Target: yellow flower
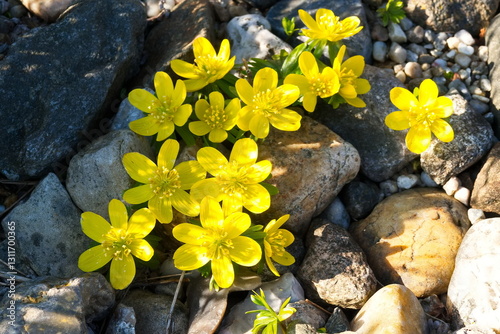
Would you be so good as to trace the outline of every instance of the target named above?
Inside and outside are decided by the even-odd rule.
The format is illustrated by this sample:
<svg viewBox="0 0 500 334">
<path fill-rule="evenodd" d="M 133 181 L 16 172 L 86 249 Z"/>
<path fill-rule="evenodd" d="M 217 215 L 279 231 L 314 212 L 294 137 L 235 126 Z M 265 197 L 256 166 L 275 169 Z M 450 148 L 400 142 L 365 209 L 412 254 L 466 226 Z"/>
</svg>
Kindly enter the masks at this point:
<svg viewBox="0 0 500 334">
<path fill-rule="evenodd" d="M 301 117 L 297 112 L 285 108 L 297 100 L 300 94 L 299 88 L 295 85 L 285 84 L 278 87 L 278 75 L 276 71 L 268 67 L 258 70 L 254 80 L 253 88 L 248 81 L 244 79 L 239 79 L 236 83 L 235 87 L 239 96 L 246 106 L 241 109 L 239 118 L 237 122 L 238 127 L 244 131 L 250 130 L 253 135 L 258 138 L 266 138 L 269 132 L 269 123 L 277 129 L 285 131 L 295 131 L 299 129 Z"/>
<path fill-rule="evenodd" d="M 128 97 L 131 104 L 144 112 L 149 113 L 146 117 L 130 122 L 129 126 L 132 131 L 144 136 L 150 136 L 158 133 L 157 137 L 157 141 L 163 141 L 173 133 L 176 125 L 183 126 L 186 122 L 192 112 L 192 106 L 188 104 L 181 104 L 185 101 L 187 93 L 185 85 L 182 80 L 178 80 L 174 88 L 172 80 L 168 74 L 164 72 L 157 72 L 154 77 L 154 81 L 156 96 L 144 89 L 135 89 L 129 93 Z"/>
<path fill-rule="evenodd" d="M 236 124 L 238 113 L 241 108 L 240 100 L 236 98 L 231 100 L 225 108 L 224 96 L 219 92 L 212 92 L 209 96 L 210 104 L 207 100 L 203 99 L 198 100 L 195 105 L 195 112 L 200 121 L 194 121 L 189 124 L 189 128 L 192 133 L 198 136 L 205 136 L 208 132 L 209 136 L 208 138 L 211 142 L 218 143 L 223 142 L 228 136 L 227 131 L 231 130 Z"/>
<path fill-rule="evenodd" d="M 217 285 L 222 288 L 230 287 L 234 280 L 233 262 L 243 266 L 254 266 L 261 260 L 262 251 L 258 243 L 249 237 L 241 236 L 252 224 L 248 214 L 240 212 L 233 213 L 226 217 L 218 202 L 211 197 L 205 197 L 201 203 L 200 218 L 201 226 L 187 223 L 181 224 L 173 228 L 173 235 L 177 240 L 186 243 L 176 250 L 173 257 L 175 266 L 181 270 L 196 270 L 211 261 L 212 274 Z"/>
<path fill-rule="evenodd" d="M 268 209 L 270 205 L 270 194 L 260 183 L 268 177 L 272 169 L 272 165 L 270 161 L 266 160 L 256 162 L 258 154 L 258 147 L 254 140 L 247 138 L 236 141 L 234 145 L 228 161 L 224 155 L 214 148 L 210 147 L 205 147 L 200 149 L 197 154 L 197 159 L 206 171 L 214 177 L 202 180 L 194 184 L 191 190 L 191 194 L 196 201 L 200 201 L 206 196 L 212 196 L 218 201 L 222 201 L 222 206 L 226 216 L 233 212 L 241 211 L 243 207 L 254 213 L 260 213 Z"/>
<path fill-rule="evenodd" d="M 142 239 L 151 232 L 155 225 L 156 221 L 154 216 L 150 210 L 146 208 L 140 209 L 133 214 L 129 220 L 126 207 L 121 201 L 114 199 L 109 202 L 108 208 L 111 225 L 102 217 L 92 212 L 84 212 L 81 216 L 81 224 L 83 232 L 90 238 L 101 244 L 89 249 L 80 255 L 78 265 L 81 270 L 87 272 L 94 271 L 102 267 L 111 261 L 110 272 L 110 281 L 112 286 L 116 289 L 124 289 L 132 282 L 136 272 L 135 263 L 132 255 L 144 261 L 149 261 L 153 255 L 154 251 L 149 243 Z"/>
<path fill-rule="evenodd" d="M 357 95 L 367 93 L 371 88 L 370 83 L 366 80 L 358 77 L 362 75 L 365 65 L 364 57 L 358 55 L 350 58 L 343 62 L 342 63 L 346 49 L 344 44 L 340 49 L 334 61 L 333 67 L 340 79 L 340 86 L 339 93 L 346 102 L 352 106 L 361 108 L 366 106 L 365 102 L 360 99 Z"/>
<path fill-rule="evenodd" d="M 316 40 L 327 40 L 331 42 L 335 42 L 354 35 L 360 31 L 363 27 L 359 26 L 360 20 L 358 17 L 354 16 L 349 17 L 341 21 L 331 10 L 320 8 L 316 13 L 316 20 L 313 19 L 310 14 L 303 10 L 298 10 L 299 16 L 308 29 L 302 29 L 303 35 Z"/>
<path fill-rule="evenodd" d="M 273 220 L 265 227 L 264 231 L 266 234 L 264 241 L 265 256 L 266 262 L 269 268 L 276 276 L 280 276 L 271 260 L 271 259 L 280 264 L 288 266 L 295 262 L 293 255 L 286 251 L 285 248 L 293 243 L 294 237 L 292 233 L 284 229 L 279 228 L 289 219 L 290 215 L 284 215 L 277 220 Z"/>
<path fill-rule="evenodd" d="M 206 173 L 202 166 L 196 161 L 185 161 L 173 167 L 179 151 L 179 143 L 175 140 L 169 139 L 162 144 L 158 156 L 158 165 L 145 156 L 137 152 L 127 153 L 123 156 L 122 162 L 127 172 L 131 178 L 143 184 L 127 190 L 123 195 L 123 199 L 129 203 L 134 204 L 139 204 L 148 201 L 148 207 L 155 215 L 161 223 L 170 223 L 173 217 L 172 206 L 184 215 L 191 216 L 197 216 L 199 213 L 199 206 L 198 202 L 194 201 L 186 191 L 195 183 L 205 178 Z"/>
<path fill-rule="evenodd" d="M 203 37 L 199 37 L 193 42 L 194 62 L 197 64 L 191 64 L 182 60 L 176 59 L 171 61 L 171 68 L 178 75 L 188 79 L 185 83 L 188 92 L 193 92 L 198 90 L 213 82 L 222 78 L 233 68 L 235 60 L 235 55 L 230 60 L 230 45 L 228 40 L 224 39 L 221 44 L 218 55 L 209 40 Z"/>
<path fill-rule="evenodd" d="M 299 58 L 299 66 L 303 74 L 304 75 L 292 74 L 287 76 L 284 81 L 285 84 L 292 84 L 298 86 L 303 97 L 303 107 L 309 112 L 314 111 L 317 101 L 317 97 L 326 98 L 334 95 L 339 91 L 340 85 L 338 74 L 332 67 L 325 67 L 320 73 L 316 58 L 312 53 L 306 51 L 301 54 Z"/>
<path fill-rule="evenodd" d="M 454 136 L 454 132 L 451 126 L 443 119 L 452 115 L 454 110 L 452 100 L 444 96 L 438 97 L 438 86 L 430 79 L 426 79 L 421 84 L 419 88 L 418 98 L 409 91 L 400 87 L 396 87 L 391 90 L 390 95 L 391 102 L 401 110 L 390 113 L 385 119 L 385 124 L 390 128 L 394 130 L 404 130 L 410 128 L 406 136 L 406 144 L 409 150 L 417 154 L 421 153 L 429 147 L 431 140 L 431 131 L 440 140 L 444 142 L 449 142 L 453 140 Z"/>
</svg>

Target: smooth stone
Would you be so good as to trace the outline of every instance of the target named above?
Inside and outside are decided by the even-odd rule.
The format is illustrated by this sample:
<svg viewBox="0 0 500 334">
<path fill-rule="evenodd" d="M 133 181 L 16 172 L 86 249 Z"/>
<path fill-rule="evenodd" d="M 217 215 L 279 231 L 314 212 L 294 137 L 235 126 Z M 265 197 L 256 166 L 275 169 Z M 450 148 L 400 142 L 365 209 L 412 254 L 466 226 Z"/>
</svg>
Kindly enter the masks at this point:
<svg viewBox="0 0 500 334">
<path fill-rule="evenodd" d="M 462 328 L 456 331 L 453 331 L 452 334 L 496 334 L 497 332 L 490 328 L 485 328 L 475 325 L 471 325 Z"/>
<path fill-rule="evenodd" d="M 447 39 L 447 45 L 449 49 L 454 50 L 452 49 L 457 49 L 460 42 L 460 39 L 458 37 L 454 36 L 453 36 Z"/>
<path fill-rule="evenodd" d="M 407 76 L 411 78 L 418 78 L 422 77 L 423 73 L 422 72 L 421 66 L 416 62 L 410 61 L 412 62 L 409 62 L 405 65 L 404 70 Z"/>
<path fill-rule="evenodd" d="M 390 21 L 388 26 L 388 30 L 389 38 L 392 42 L 399 43 L 406 43 L 407 41 L 407 37 L 405 33 L 399 24 Z"/>
<path fill-rule="evenodd" d="M 467 206 L 469 205 L 470 196 L 471 192 L 468 188 L 464 187 L 460 187 L 453 195 L 455 199 L 456 199 L 463 204 Z"/>
<path fill-rule="evenodd" d="M 372 296 L 356 315 L 351 322 L 351 330 L 358 334 L 371 334 L 380 333 L 403 334 L 426 334 L 426 316 L 418 300 L 411 290 L 402 285 L 396 284 L 392 284 L 383 287 Z"/>
<path fill-rule="evenodd" d="M 462 68 L 466 68 L 470 65 L 471 61 L 472 61 L 470 57 L 466 55 L 461 53 L 457 53 L 454 59 L 456 63 L 457 64 L 461 66 Z"/>
<path fill-rule="evenodd" d="M 445 190 L 446 194 L 450 196 L 453 196 L 456 191 L 458 190 L 461 185 L 461 182 L 459 178 L 455 176 L 452 176 L 443 186 L 443 190 Z"/>
<path fill-rule="evenodd" d="M 397 180 L 397 184 L 398 188 L 405 190 L 415 187 L 418 183 L 419 182 L 419 178 L 417 175 L 413 174 L 409 174 L 407 175 L 402 175 L 398 176 Z"/>
<path fill-rule="evenodd" d="M 458 38 L 460 41 L 466 45 L 470 46 L 475 44 L 475 40 L 474 38 L 468 30 L 462 29 L 455 33 L 454 37 Z"/>
<path fill-rule="evenodd" d="M 485 163 L 481 168 L 474 183 L 471 200 L 471 207 L 488 212 L 494 212 L 500 215 L 500 195 L 499 191 L 500 183 L 500 143 L 496 143 L 487 155 Z"/>
<path fill-rule="evenodd" d="M 353 180 L 343 188 L 339 195 L 340 198 L 345 205 L 347 211 L 352 219 L 357 220 L 361 219 L 367 216 L 381 199 L 382 195 L 380 190 L 374 183 L 361 181 L 357 180 Z"/>
<path fill-rule="evenodd" d="M 48 22 L 53 22 L 67 9 L 73 4 L 76 3 L 76 0 L 20 0 L 25 7 L 31 12 L 37 16 Z"/>
<path fill-rule="evenodd" d="M 388 51 L 388 48 L 386 43 L 381 41 L 375 41 L 373 45 L 373 56 L 374 60 L 381 62 L 384 62 L 386 59 Z"/>
<path fill-rule="evenodd" d="M 290 303 L 287 305 L 296 309 L 296 312 L 291 315 L 285 322 L 289 325 L 286 326 L 287 333 L 293 333 L 294 329 L 295 331 L 299 325 L 308 325 L 313 328 L 317 328 L 324 327 L 327 320 L 328 320 L 328 316 L 325 312 L 309 302 L 305 300 L 301 300 L 296 302 Z"/>
<path fill-rule="evenodd" d="M 330 222 L 340 226 L 345 229 L 348 229 L 350 222 L 350 217 L 348 212 L 345 206 L 337 196 L 328 207 L 323 211 L 322 216 Z"/>
<path fill-rule="evenodd" d="M 457 51 L 462 54 L 470 57 L 471 56 L 474 54 L 474 49 L 472 46 L 464 44 L 462 41 L 461 44 L 460 42 L 457 48 Z"/>
<path fill-rule="evenodd" d="M 486 218 L 485 215 L 484 211 L 479 209 L 470 208 L 468 211 L 468 217 L 471 222 L 471 224 L 475 224 L 477 222 L 482 220 Z"/>
<path fill-rule="evenodd" d="M 424 38 L 424 28 L 419 25 L 417 25 L 407 31 L 407 37 L 409 42 L 411 43 L 415 43 L 419 44 L 423 42 Z"/>
<path fill-rule="evenodd" d="M 373 211 L 367 218 L 351 225 L 351 234 L 365 252 L 369 263 L 379 281 L 383 284 L 397 283 L 406 285 L 417 297 L 424 297 L 434 294 L 440 294 L 446 292 L 454 267 L 454 259 L 463 236 L 470 225 L 467 215 L 467 210 L 461 203 L 437 189 L 431 188 L 415 188 L 390 196 L 377 205 Z"/>
<path fill-rule="evenodd" d="M 395 42 L 392 42 L 390 46 L 388 55 L 391 60 L 397 63 L 402 63 L 406 60 L 407 56 L 407 52 L 405 48 L 404 48 L 399 44 Z"/>
</svg>

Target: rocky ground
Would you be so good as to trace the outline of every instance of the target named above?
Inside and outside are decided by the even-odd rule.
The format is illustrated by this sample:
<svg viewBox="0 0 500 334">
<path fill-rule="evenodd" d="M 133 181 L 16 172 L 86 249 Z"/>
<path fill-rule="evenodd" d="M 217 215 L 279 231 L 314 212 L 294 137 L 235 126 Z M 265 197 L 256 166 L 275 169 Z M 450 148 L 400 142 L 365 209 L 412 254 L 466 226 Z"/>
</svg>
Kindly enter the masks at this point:
<svg viewBox="0 0 500 334">
<path fill-rule="evenodd" d="M 336 109 L 320 103 L 315 111 L 304 116 L 299 132 L 273 132 L 259 148 L 259 157 L 274 162 L 272 182 L 281 192 L 272 198 L 272 207 L 261 216 L 263 223 L 287 213 L 292 215 L 286 226 L 297 238 L 289 249 L 297 261 L 290 267 L 279 266 L 280 279 L 265 271 L 262 277 L 250 273 L 229 289 L 209 292 L 207 280 L 189 272 L 172 316 L 173 333 L 249 333 L 254 317 L 244 312 L 257 307 L 250 300 L 248 290 L 262 288 L 275 310 L 288 296 L 297 311 L 289 321 L 289 333 L 315 333 L 322 327 L 329 333 L 500 333 L 500 274 L 497 264 L 500 259 L 500 153 L 499 74 L 496 59 L 500 51 L 498 0 L 405 1 L 407 17 L 399 24 L 382 25 L 374 12 L 383 1 L 227 0 L 141 1 L 84 0 L 59 16 L 73 1 L 61 1 L 52 7 L 39 7 L 40 0 L 0 0 L 0 105 L 3 121 L 0 125 L 0 190 L 2 227 L 0 277 L 1 306 L 0 331 L 6 333 L 64 332 L 69 333 L 164 333 L 179 274 L 173 266 L 170 254 L 177 246 L 167 226 L 157 226 L 154 233 L 163 238 L 157 248 L 157 267 L 140 267 L 135 283 L 125 291 L 114 291 L 101 273 L 81 274 L 76 259 L 90 245 L 80 226 L 80 213 L 89 210 L 107 217 L 107 203 L 134 184 L 120 163 L 124 153 L 137 152 L 154 157 L 149 141 L 128 130 L 128 122 L 142 116 L 125 98 L 132 87 L 150 87 L 155 71 L 169 71 L 171 59 L 192 60 L 191 42 L 201 35 L 215 42 L 228 37 L 239 63 L 252 57 L 265 58 L 301 43 L 298 35 L 288 39 L 281 27 L 281 17 L 297 17 L 298 8 L 314 12 L 319 8 L 329 8 L 342 17 L 358 15 L 365 29 L 346 41 L 349 55 L 364 55 L 367 64 L 363 75 L 373 86 L 364 96 L 365 109 L 344 105 Z M 455 139 L 448 144 L 433 140 L 431 147 L 419 156 L 404 147 L 404 132 L 394 132 L 384 125 L 384 117 L 394 110 L 388 91 L 397 86 L 412 89 L 430 77 L 438 84 L 441 93 L 452 98 L 456 112 L 448 119 L 455 131 Z M 191 155 L 189 147 L 182 154 Z"/>
</svg>

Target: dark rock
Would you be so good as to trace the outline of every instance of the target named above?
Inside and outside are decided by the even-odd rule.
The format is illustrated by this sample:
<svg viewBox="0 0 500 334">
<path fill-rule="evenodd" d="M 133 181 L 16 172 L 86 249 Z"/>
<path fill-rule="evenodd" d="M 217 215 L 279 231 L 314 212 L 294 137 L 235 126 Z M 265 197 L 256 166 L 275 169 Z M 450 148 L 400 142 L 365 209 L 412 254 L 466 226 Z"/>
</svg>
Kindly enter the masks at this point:
<svg viewBox="0 0 500 334">
<path fill-rule="evenodd" d="M 500 64 L 498 61 L 498 56 L 500 53 L 500 15 L 496 15 L 491 22 L 485 37 L 486 44 L 488 47 L 488 65 L 490 69 L 489 77 L 491 82 L 491 90 L 490 94 L 491 102 L 491 108 L 494 118 L 493 128 L 496 136 L 500 139 Z"/>
<path fill-rule="evenodd" d="M 370 182 L 365 182 L 354 180 L 345 186 L 340 193 L 339 196 L 342 201 L 345 205 L 347 211 L 352 219 L 357 220 L 361 219 L 367 216 L 375 206 L 382 198 L 381 190 L 374 184 Z"/>
<path fill-rule="evenodd" d="M 105 334 L 135 334 L 135 327 L 136 321 L 134 309 L 131 307 L 126 306 L 120 303 L 116 307 L 107 327 Z"/>
<path fill-rule="evenodd" d="M 483 211 L 496 213 L 500 215 L 500 191 L 499 193 L 500 185 L 500 143 L 496 143 L 491 150 L 488 155 L 485 163 L 481 169 L 474 183 L 474 186 L 472 190 L 471 207 L 483 210 Z"/>
</svg>

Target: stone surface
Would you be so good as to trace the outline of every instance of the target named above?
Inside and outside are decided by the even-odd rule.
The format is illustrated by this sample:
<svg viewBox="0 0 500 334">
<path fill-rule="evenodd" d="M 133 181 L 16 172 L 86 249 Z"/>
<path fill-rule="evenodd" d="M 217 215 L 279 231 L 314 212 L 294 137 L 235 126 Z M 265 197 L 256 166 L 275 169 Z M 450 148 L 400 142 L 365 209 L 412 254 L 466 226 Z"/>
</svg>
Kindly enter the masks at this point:
<svg viewBox="0 0 500 334">
<path fill-rule="evenodd" d="M 361 158 L 361 172 L 373 181 L 380 182 L 388 179 L 417 156 L 404 146 L 406 132 L 390 130 L 384 123 L 385 117 L 395 109 L 389 98 L 388 92 L 395 87 L 403 87 L 400 81 L 382 69 L 366 65 L 363 76 L 372 83 L 371 90 L 366 94 L 360 96 L 368 107 L 362 108 L 355 108 L 345 103 L 336 109 L 332 109 L 330 105 L 319 103 L 317 109 L 310 116 L 324 124 L 354 146 L 358 151 Z"/>
<path fill-rule="evenodd" d="M 297 273 L 297 277 L 301 280 L 308 299 L 324 305 L 325 303 L 346 308 L 359 309 L 376 290 L 376 278 L 367 263 L 363 252 L 346 230 L 323 219 L 314 219 L 306 239 L 307 252 Z"/>
<path fill-rule="evenodd" d="M 355 148 L 323 125 L 306 116 L 301 120 L 301 127 L 298 131 L 290 132 L 280 131 L 273 128 L 264 142 L 259 145 L 259 160 L 270 160 L 273 166 L 272 177 L 266 181 L 278 188 L 279 194 L 272 196 L 270 209 L 254 217 L 263 224 L 289 213 L 290 218 L 283 226 L 299 236 L 305 233 L 312 218 L 318 215 L 330 204 L 340 191 L 342 187 L 354 178 L 359 169 L 359 155 Z"/>
<path fill-rule="evenodd" d="M 474 186 L 472 190 L 471 207 L 488 212 L 493 212 L 500 215 L 500 191 L 499 193 L 500 185 L 500 143 L 496 143 L 489 153 L 484 164 L 481 169 L 474 183 Z"/>
<path fill-rule="evenodd" d="M 38 276 L 49 275 L 63 277 L 69 277 L 82 273 L 77 266 L 78 256 L 88 248 L 89 240 L 82 232 L 80 224 L 80 211 L 72 202 L 68 194 L 55 174 L 50 173 L 35 188 L 27 201 L 16 206 L 2 222 L 2 226 L 6 232 L 10 222 L 14 222 L 16 237 L 16 261 L 28 264 Z"/>
<path fill-rule="evenodd" d="M 456 256 L 455 267 L 448 290 L 448 308 L 452 316 L 452 323 L 457 329 L 463 326 L 476 325 L 485 328 L 493 329 L 496 333 L 500 332 L 500 287 L 500 269 L 498 265 L 500 258 L 500 251 L 498 247 L 500 240 L 500 218 L 492 218 L 477 222 L 469 229 L 464 238 Z"/>
<path fill-rule="evenodd" d="M 479 34 L 481 28 L 486 28 L 491 18 L 496 12 L 499 4 L 499 0 L 457 0 L 453 1 L 443 0 L 408 0 L 405 4 L 405 11 L 408 17 L 417 24 L 424 26 L 439 32 L 444 31 L 455 32 L 464 29 L 476 36 Z"/>
<path fill-rule="evenodd" d="M 382 196 L 381 191 L 377 186 L 377 185 L 369 181 L 353 180 L 344 187 L 340 193 L 339 197 L 345 205 L 347 211 L 353 220 L 358 220 L 366 217 L 379 202 Z"/>
<path fill-rule="evenodd" d="M 424 297 L 433 294 L 440 294 L 446 292 L 454 267 L 454 259 L 463 236 L 470 225 L 467 214 L 467 210 L 461 203 L 437 189 L 429 188 L 416 188 L 392 195 L 377 205 L 371 214 L 363 220 L 351 225 L 351 231 L 353 236 L 366 253 L 370 265 L 379 281 L 383 284 L 397 283 L 406 285 L 417 297 Z"/>
<path fill-rule="evenodd" d="M 108 204 L 111 199 L 122 199 L 122 195 L 124 191 L 132 187 L 136 182 L 129 177 L 123 166 L 122 161 L 124 153 L 137 152 L 145 155 L 153 159 L 153 152 L 146 138 L 137 135 L 130 130 L 120 130 L 111 132 L 93 142 L 84 149 L 74 156 L 70 162 L 66 182 L 66 187 L 74 202 L 82 211 L 91 211 L 108 219 Z"/>
<path fill-rule="evenodd" d="M 116 307 L 110 320 L 106 330 L 105 334 L 135 334 L 135 327 L 136 321 L 134 309 L 131 307 L 126 306 L 120 303 Z"/>
<path fill-rule="evenodd" d="M 86 324 L 95 321 L 101 321 L 107 314 L 115 302 L 115 292 L 104 276 L 98 273 L 90 273 L 69 279 L 62 279 L 51 277 L 42 277 L 16 285 L 14 296 L 5 295 L 0 303 L 2 310 L 6 310 L 13 305 L 14 319 L 9 318 L 10 313 L 3 311 L 0 315 L 0 332 L 12 334 L 17 333 L 54 333 L 77 334 L 88 334 L 90 329 Z M 9 320 L 14 322 L 9 324 Z"/>
<path fill-rule="evenodd" d="M 455 137 L 451 142 L 445 143 L 440 141 L 434 137 L 429 148 L 421 154 L 421 163 L 422 169 L 430 175 L 437 184 L 444 184 L 449 178 L 462 172 L 478 161 L 487 154 L 493 144 L 494 136 L 491 126 L 482 116 L 477 114 L 468 104 L 466 100 L 461 96 L 457 94 L 449 96 L 452 100 L 454 105 L 454 114 L 450 116 L 448 120 L 454 131 Z"/>
<path fill-rule="evenodd" d="M 74 0 L 21 0 L 22 4 L 31 12 L 45 21 L 49 22 L 53 22 L 58 18 L 60 14 L 64 12 L 67 8 L 78 1 Z"/>
<path fill-rule="evenodd" d="M 350 329 L 350 325 L 349 321 L 344 313 L 341 308 L 337 307 L 335 307 L 332 312 L 325 325 L 325 327 L 327 331 L 327 333 L 338 333 L 342 332 L 347 331 Z"/>
<path fill-rule="evenodd" d="M 146 39 L 144 47 L 144 51 L 148 56 L 145 63 L 138 74 L 133 80 L 132 86 L 141 88 L 146 87 L 152 88 L 154 75 L 158 71 L 165 71 L 174 78 L 179 78 L 170 68 L 170 62 L 174 59 L 181 59 L 191 63 L 193 62 L 194 58 L 192 50 L 192 42 L 198 37 L 205 37 L 214 43 L 215 37 L 215 16 L 213 12 L 212 7 L 208 0 L 192 0 L 180 2 L 172 11 L 167 19 L 160 22 L 151 29 Z M 173 32 L 183 32 L 181 33 L 171 33 Z"/>
<path fill-rule="evenodd" d="M 163 333 L 166 331 L 167 317 L 172 303 L 173 297 L 165 295 L 158 295 L 146 290 L 130 290 L 121 303 L 133 308 L 136 316 L 136 324 L 135 328 L 137 333 Z M 171 334 L 185 334 L 188 330 L 188 311 L 185 305 L 176 300 L 171 320 Z"/>
<path fill-rule="evenodd" d="M 382 288 L 373 295 L 357 314 L 351 322 L 351 330 L 358 334 L 390 333 L 393 334 L 426 334 L 426 319 L 425 314 L 417 299 L 411 290 L 402 285 L 396 284 L 392 284 Z"/>
<path fill-rule="evenodd" d="M 9 53 L 0 64 L 0 104 L 4 110 L 17 110 L 3 114 L 3 120 L 0 126 L 0 172 L 10 179 L 19 179 L 40 177 L 56 168 L 59 161 L 67 159 L 88 142 L 86 136 L 91 128 L 99 127 L 97 122 L 117 96 L 132 68 L 138 64 L 140 54 L 139 43 L 143 35 L 146 23 L 144 10 L 139 1 L 87 0 L 74 5 L 55 23 L 32 30 L 10 46 Z"/>
<path fill-rule="evenodd" d="M 494 115 L 494 119 L 493 128 L 497 138 L 500 138 L 500 66 L 497 55 L 500 54 L 500 15 L 496 15 L 491 21 L 486 33 L 485 40 L 486 45 L 488 48 L 488 58 L 487 62 L 490 69 L 489 76 L 492 85 L 490 94 L 491 100 L 491 109 Z"/>
<path fill-rule="evenodd" d="M 291 307 L 295 308 L 296 312 L 286 319 L 285 324 L 286 322 L 287 333 L 291 331 L 293 334 L 293 329 L 297 329 L 298 325 L 305 324 L 313 327 L 314 328 L 319 328 L 324 326 L 328 318 L 328 314 L 314 305 L 305 300 L 302 300 L 295 302 L 287 304 Z"/>
<path fill-rule="evenodd" d="M 247 14 L 249 15 L 238 16 L 229 21 L 226 28 L 228 36 L 232 43 L 231 48 L 231 55 L 236 57 L 236 64 L 241 64 L 248 61 L 252 58 L 269 59 L 274 55 L 279 55 L 282 49 L 289 52 L 293 49 L 288 44 L 284 42 L 270 31 L 271 27 L 270 23 L 262 16 L 257 14 Z"/>
</svg>

